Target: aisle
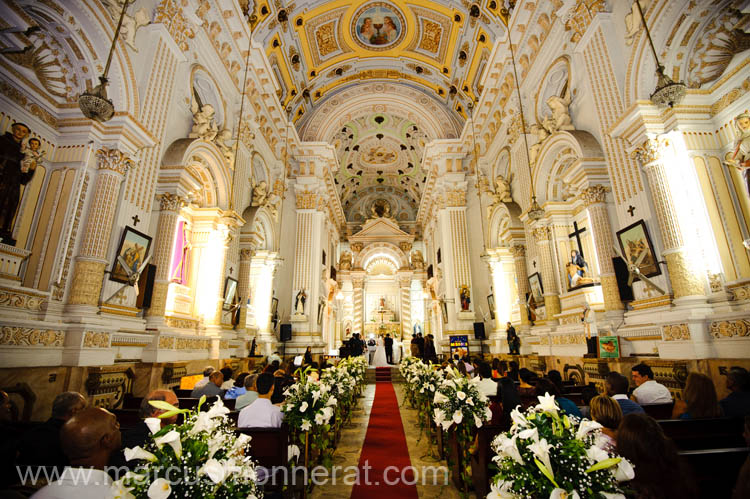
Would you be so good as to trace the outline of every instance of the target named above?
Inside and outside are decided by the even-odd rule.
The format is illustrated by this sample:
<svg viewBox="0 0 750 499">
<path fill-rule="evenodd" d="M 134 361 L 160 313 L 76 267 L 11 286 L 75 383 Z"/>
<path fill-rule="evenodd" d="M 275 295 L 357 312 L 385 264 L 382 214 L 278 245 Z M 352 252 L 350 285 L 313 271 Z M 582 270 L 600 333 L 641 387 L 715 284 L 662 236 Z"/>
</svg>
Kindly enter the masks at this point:
<svg viewBox="0 0 750 499">
<path fill-rule="evenodd" d="M 365 440 L 359 461 L 360 475 L 360 483 L 353 487 L 351 498 L 381 498 L 385 493 L 390 498 L 418 498 L 417 489 L 413 484 L 414 480 L 409 454 L 397 398 L 393 385 L 390 381 L 381 381 L 376 384 L 376 391 Z M 384 473 L 388 467 L 395 467 L 387 470 L 387 477 Z M 389 483 L 398 482 L 391 485 L 386 484 L 386 478 Z M 368 480 L 365 484 L 365 472 Z"/>
</svg>

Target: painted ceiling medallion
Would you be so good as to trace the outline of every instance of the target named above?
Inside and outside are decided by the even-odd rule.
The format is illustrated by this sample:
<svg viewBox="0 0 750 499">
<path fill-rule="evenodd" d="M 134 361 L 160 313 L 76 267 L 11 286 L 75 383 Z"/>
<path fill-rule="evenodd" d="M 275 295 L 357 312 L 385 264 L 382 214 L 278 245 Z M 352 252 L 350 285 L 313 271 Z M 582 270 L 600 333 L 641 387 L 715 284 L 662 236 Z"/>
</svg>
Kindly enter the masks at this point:
<svg viewBox="0 0 750 499">
<path fill-rule="evenodd" d="M 404 37 L 406 33 L 404 15 L 392 4 L 385 2 L 370 2 L 361 7 L 354 16 L 351 27 L 352 39 L 363 48 L 374 51 L 385 51 L 397 45 Z"/>
</svg>

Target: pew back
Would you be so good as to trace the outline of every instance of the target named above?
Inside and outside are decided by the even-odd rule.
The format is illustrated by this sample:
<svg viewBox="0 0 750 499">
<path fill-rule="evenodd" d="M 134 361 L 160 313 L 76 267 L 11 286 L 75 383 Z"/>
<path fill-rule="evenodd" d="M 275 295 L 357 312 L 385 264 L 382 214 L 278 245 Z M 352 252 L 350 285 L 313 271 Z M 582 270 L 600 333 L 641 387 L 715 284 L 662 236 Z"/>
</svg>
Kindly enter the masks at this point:
<svg viewBox="0 0 750 499">
<path fill-rule="evenodd" d="M 690 450 L 741 447 L 745 446 L 745 441 L 743 437 L 744 421 L 739 418 L 705 418 L 707 419 L 671 420 L 660 420 L 659 424 L 667 437 L 672 439 L 679 450 Z"/>
</svg>

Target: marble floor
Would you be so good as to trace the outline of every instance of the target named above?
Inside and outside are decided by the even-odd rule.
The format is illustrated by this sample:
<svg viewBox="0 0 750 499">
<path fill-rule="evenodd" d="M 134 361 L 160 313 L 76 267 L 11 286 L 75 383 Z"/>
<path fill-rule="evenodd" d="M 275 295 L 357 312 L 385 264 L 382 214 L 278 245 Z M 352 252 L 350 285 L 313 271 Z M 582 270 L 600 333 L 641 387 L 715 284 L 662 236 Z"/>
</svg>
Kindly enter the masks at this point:
<svg viewBox="0 0 750 499">
<path fill-rule="evenodd" d="M 409 408 L 404 396 L 404 390 L 402 384 L 394 384 L 412 466 L 418 474 L 425 467 L 430 470 L 423 485 L 422 477 L 418 476 L 416 486 L 420 499 L 435 499 L 440 498 L 451 499 L 460 497 L 458 490 L 451 484 L 446 482 L 446 463 L 438 461 L 432 457 L 434 450 L 429 448 L 429 440 L 426 434 L 420 434 L 417 418 L 417 411 Z M 353 415 L 351 424 L 342 431 L 341 439 L 334 455 L 334 467 L 344 468 L 358 465 L 366 434 L 375 394 L 375 384 L 368 384 L 364 392 L 364 396 Z M 344 472 L 340 472 L 335 484 L 331 479 L 326 485 L 319 485 L 314 488 L 311 495 L 313 499 L 322 498 L 348 499 L 351 495 L 353 485 L 344 483 Z M 436 473 L 432 470 L 441 466 L 445 467 Z M 432 480 L 434 475 L 438 476 L 436 480 Z M 475 498 L 472 493 L 469 498 Z"/>
</svg>

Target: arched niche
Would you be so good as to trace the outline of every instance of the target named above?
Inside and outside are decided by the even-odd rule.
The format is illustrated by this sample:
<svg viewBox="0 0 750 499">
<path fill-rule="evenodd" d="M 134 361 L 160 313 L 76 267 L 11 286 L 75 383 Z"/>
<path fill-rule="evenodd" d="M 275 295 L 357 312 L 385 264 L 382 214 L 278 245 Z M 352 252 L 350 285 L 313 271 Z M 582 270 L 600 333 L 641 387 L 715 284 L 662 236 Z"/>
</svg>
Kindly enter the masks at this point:
<svg viewBox="0 0 750 499">
<path fill-rule="evenodd" d="M 587 132 L 579 130 L 559 132 L 549 137 L 544 143 L 541 149 L 533 172 L 535 193 L 537 200 L 540 204 L 550 201 L 565 201 L 574 196 L 573 189 L 596 176 L 596 183 L 606 183 L 606 175 L 601 175 L 606 169 L 604 154 L 598 142 L 594 136 Z"/>
<path fill-rule="evenodd" d="M 247 221 L 241 230 L 241 238 L 240 242 L 242 247 L 249 247 L 255 251 L 278 251 L 276 231 L 272 216 L 265 207 L 248 207 L 243 213 L 243 219 Z"/>
<path fill-rule="evenodd" d="M 409 267 L 409 262 L 408 257 L 399 247 L 394 244 L 386 242 L 370 243 L 356 256 L 354 263 L 354 268 L 364 268 L 372 258 L 375 258 L 381 255 L 385 255 L 397 263 L 399 269 Z"/>
<path fill-rule="evenodd" d="M 514 201 L 510 203 L 498 203 L 493 209 L 490 214 L 488 228 L 489 233 L 488 242 L 490 248 L 494 248 L 511 245 L 516 241 L 523 241 L 525 236 L 524 233 L 524 227 L 520 217 L 522 210 Z"/>
<path fill-rule="evenodd" d="M 227 209 L 229 204 L 230 186 L 230 177 L 222 154 L 214 144 L 197 139 L 185 138 L 174 141 L 166 151 L 162 161 L 161 173 L 167 173 L 170 185 L 161 185 L 167 189 L 176 183 L 180 189 L 190 192 L 194 203 L 202 207 L 218 207 L 222 209 Z M 177 179 L 170 175 L 171 171 L 179 171 Z"/>
<path fill-rule="evenodd" d="M 195 65 L 192 69 L 190 82 L 191 86 L 190 91 L 191 99 L 195 99 L 200 106 L 210 104 L 213 108 L 215 112 L 214 119 L 219 129 L 225 128 L 229 128 L 226 113 L 227 106 L 216 82 L 212 76 L 201 66 Z"/>
</svg>

